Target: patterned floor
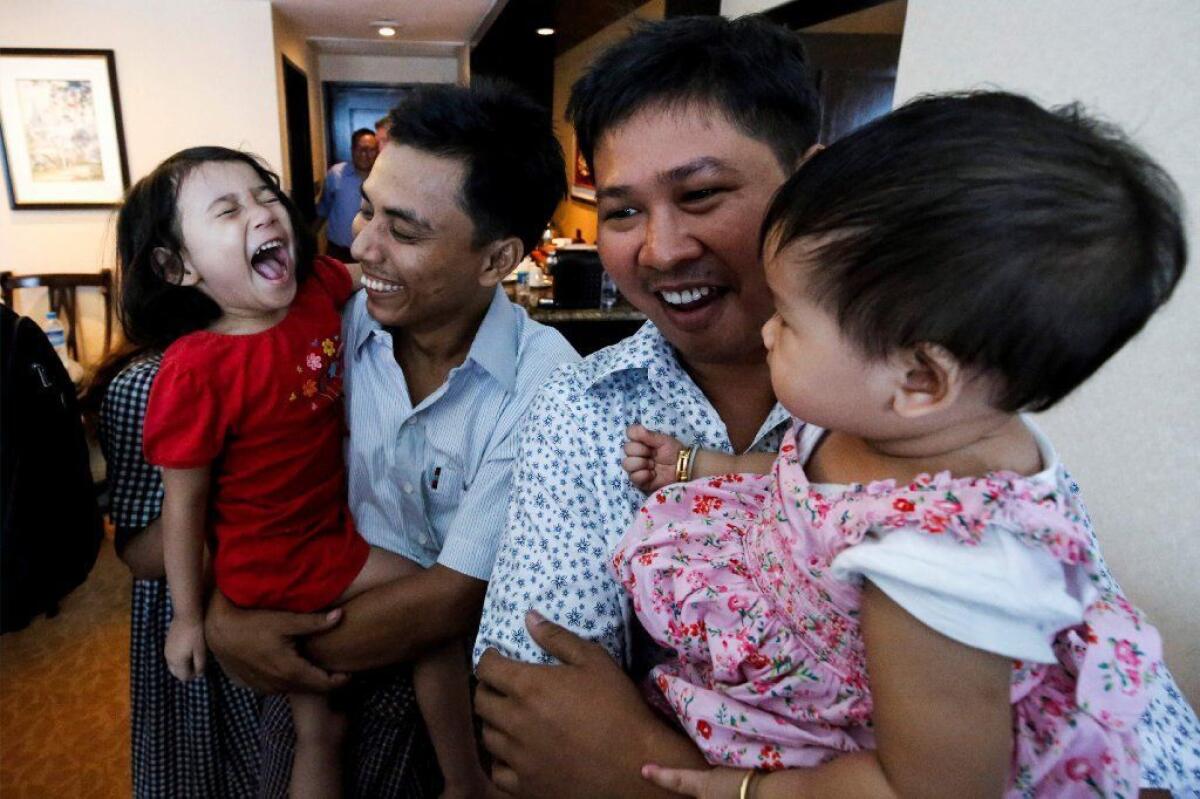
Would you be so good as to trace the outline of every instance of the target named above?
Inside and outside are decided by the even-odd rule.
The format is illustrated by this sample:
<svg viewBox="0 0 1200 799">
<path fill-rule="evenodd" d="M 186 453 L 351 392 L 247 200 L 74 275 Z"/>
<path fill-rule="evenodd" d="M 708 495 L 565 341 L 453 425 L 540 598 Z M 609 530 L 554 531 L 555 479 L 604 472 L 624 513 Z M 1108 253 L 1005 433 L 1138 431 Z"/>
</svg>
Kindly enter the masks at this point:
<svg viewBox="0 0 1200 799">
<path fill-rule="evenodd" d="M 130 777 L 128 668 L 130 575 L 114 555 L 110 541 L 105 541 L 98 561 L 87 581 L 64 601 L 60 614 L 52 619 L 40 618 L 25 630 L 0 636 L 0 795 L 6 799 L 40 799 L 52 797 L 128 797 L 131 792 Z"/>
</svg>

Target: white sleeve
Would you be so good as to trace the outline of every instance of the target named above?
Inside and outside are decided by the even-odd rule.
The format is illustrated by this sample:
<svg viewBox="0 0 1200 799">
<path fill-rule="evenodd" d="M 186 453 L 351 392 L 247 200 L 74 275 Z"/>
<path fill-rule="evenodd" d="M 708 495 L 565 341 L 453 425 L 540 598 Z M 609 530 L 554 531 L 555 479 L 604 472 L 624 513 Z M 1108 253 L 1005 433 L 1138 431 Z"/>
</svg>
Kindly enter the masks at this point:
<svg viewBox="0 0 1200 799">
<path fill-rule="evenodd" d="M 932 629 L 967 646 L 1024 661 L 1050 663 L 1056 660 L 1050 644 L 1058 631 L 1079 623 L 1095 592 L 1081 569 L 1065 565 L 1048 553 L 1028 546 L 1004 530 L 989 527 L 976 547 L 911 529 L 897 530 L 879 538 L 872 535 L 838 555 L 832 563 L 832 574 L 839 579 L 867 578 L 907 612 Z"/>
</svg>

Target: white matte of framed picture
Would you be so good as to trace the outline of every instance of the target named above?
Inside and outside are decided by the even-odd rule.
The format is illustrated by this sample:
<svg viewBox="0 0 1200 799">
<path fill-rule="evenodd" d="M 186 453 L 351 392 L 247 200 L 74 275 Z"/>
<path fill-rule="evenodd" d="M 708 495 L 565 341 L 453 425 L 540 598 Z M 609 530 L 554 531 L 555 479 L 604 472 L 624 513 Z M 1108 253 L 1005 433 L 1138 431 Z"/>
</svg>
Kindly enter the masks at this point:
<svg viewBox="0 0 1200 799">
<path fill-rule="evenodd" d="M 14 209 L 60 209 L 117 207 L 129 182 L 113 50 L 81 50 L 0 48 L 0 134 L 10 206 Z"/>
</svg>

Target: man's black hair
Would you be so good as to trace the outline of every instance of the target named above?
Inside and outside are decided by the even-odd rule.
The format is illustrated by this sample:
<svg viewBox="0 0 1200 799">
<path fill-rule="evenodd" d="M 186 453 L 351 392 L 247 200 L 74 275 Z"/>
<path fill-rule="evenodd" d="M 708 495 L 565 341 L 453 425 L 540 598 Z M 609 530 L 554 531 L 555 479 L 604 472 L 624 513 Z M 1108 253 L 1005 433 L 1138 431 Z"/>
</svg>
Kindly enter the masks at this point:
<svg viewBox="0 0 1200 799">
<path fill-rule="evenodd" d="M 764 220 L 762 241 L 776 254 L 796 241 L 812 247 L 806 260 L 813 299 L 835 312 L 844 333 L 867 353 L 879 356 L 924 342 L 941 345 L 966 365 L 999 378 L 995 406 L 1006 411 L 1047 409 L 1073 390 L 1125 344 L 1171 294 L 1184 270 L 1186 247 L 1178 189 L 1166 173 L 1114 127 L 1086 116 L 1076 104 L 1049 111 L 1023 96 L 994 92 L 923 97 L 847 136 L 812 158 L 780 189 Z"/>
<path fill-rule="evenodd" d="M 294 204 L 281 188 L 278 176 L 253 154 L 218 146 L 203 146 L 185 149 L 172 155 L 129 189 L 117 217 L 118 285 L 118 317 L 127 340 L 136 347 L 160 351 L 182 335 L 205 328 L 222 316 L 220 307 L 197 287 L 177 285 L 170 271 L 157 262 L 155 250 L 161 247 L 178 260 L 184 248 L 178 211 L 178 197 L 181 186 L 190 173 L 206 163 L 223 162 L 243 163 L 253 169 L 286 211 L 292 227 L 297 284 L 304 281 L 311 270 L 315 249 L 308 226 Z"/>
<path fill-rule="evenodd" d="M 580 149 L 590 168 L 594 167 L 595 148 L 603 135 L 646 107 L 657 105 L 676 107 L 694 103 L 708 105 L 745 134 L 768 145 L 787 174 L 791 172 L 819 135 L 820 108 L 800 38 L 794 33 L 755 14 L 731 20 L 718 16 L 682 17 L 640 24 L 630 35 L 601 54 L 573 86 L 565 115 L 574 127 Z"/>
<path fill-rule="evenodd" d="M 468 88 L 446 84 L 426 84 L 415 87 L 391 112 L 389 134 L 392 145 L 405 145 L 439 156 L 462 160 L 466 166 L 460 204 L 474 223 L 474 247 L 513 235 L 519 239 L 528 253 L 536 246 L 550 217 L 566 193 L 565 165 L 560 145 L 554 135 L 549 113 L 524 93 L 505 83 L 485 79 Z"/>
<path fill-rule="evenodd" d="M 359 128 L 352 133 L 351 142 L 352 149 L 358 145 L 358 140 L 365 136 L 375 136 L 375 130 L 366 128 Z"/>
</svg>

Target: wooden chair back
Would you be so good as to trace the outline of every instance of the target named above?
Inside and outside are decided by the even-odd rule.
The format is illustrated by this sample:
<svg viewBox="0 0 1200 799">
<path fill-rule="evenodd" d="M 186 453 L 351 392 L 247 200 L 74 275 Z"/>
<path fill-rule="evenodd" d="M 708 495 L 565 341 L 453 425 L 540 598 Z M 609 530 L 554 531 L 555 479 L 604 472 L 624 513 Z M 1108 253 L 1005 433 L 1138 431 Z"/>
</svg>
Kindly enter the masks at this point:
<svg viewBox="0 0 1200 799">
<path fill-rule="evenodd" d="M 86 287 L 96 287 L 100 289 L 104 304 L 104 333 L 102 357 L 108 353 L 111 345 L 113 320 L 112 270 L 106 268 L 97 273 L 72 273 L 17 275 L 8 271 L 0 272 L 0 290 L 4 302 L 12 309 L 15 289 L 46 288 L 48 292 L 50 309 L 56 313 L 66 328 L 66 342 L 68 353 L 75 361 L 80 361 L 78 330 L 77 288 Z"/>
</svg>

